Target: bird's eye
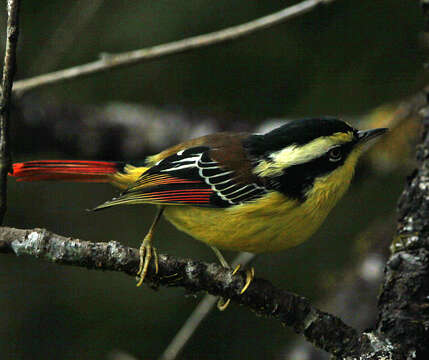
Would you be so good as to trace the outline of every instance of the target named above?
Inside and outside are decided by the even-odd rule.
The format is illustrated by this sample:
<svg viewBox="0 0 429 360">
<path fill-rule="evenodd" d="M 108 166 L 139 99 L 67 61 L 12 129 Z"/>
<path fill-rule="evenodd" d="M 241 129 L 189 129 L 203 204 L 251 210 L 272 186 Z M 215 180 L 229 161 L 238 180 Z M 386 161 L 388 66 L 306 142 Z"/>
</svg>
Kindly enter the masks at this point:
<svg viewBox="0 0 429 360">
<path fill-rule="evenodd" d="M 335 162 L 341 160 L 342 156 L 341 148 L 338 146 L 333 148 L 328 152 L 329 158 L 330 161 Z"/>
</svg>

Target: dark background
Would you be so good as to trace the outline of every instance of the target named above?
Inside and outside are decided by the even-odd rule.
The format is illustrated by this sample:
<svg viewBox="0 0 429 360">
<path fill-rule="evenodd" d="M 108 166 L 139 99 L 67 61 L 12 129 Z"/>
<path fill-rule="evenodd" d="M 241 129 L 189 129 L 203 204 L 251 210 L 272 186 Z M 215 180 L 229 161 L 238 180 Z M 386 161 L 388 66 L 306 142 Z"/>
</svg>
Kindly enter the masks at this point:
<svg viewBox="0 0 429 360">
<path fill-rule="evenodd" d="M 345 116 L 352 120 L 381 104 L 400 100 L 418 90 L 423 84 L 423 48 L 420 36 L 422 21 L 417 2 L 398 0 L 359 1 L 343 0 L 237 42 L 212 47 L 33 91 L 35 98 L 43 104 L 103 105 L 114 101 L 190 110 L 233 121 L 247 121 L 256 127 L 268 118 L 326 115 Z M 136 288 L 133 279 L 121 274 L 96 272 L 44 263 L 34 259 L 1 256 L 0 262 L 0 359 L 105 359 L 112 351 L 121 350 L 143 359 L 153 359 L 159 355 L 195 306 L 200 296 L 184 296 L 183 289 L 161 289 L 155 292 L 146 287 Z M 47 44 L 51 36 L 74 6 L 76 1 L 22 1 L 17 79 L 94 60 L 103 52 L 121 52 L 154 45 L 220 29 L 254 19 L 293 3 L 289 1 L 121 1 L 111 0 L 105 2 L 61 56 L 55 55 L 56 64 L 48 66 L 44 60 L 54 53 Z M 328 295 L 334 276 L 353 260 L 353 239 L 373 222 L 390 218 L 404 182 L 406 171 L 397 171 L 386 175 L 367 172 L 360 176 L 317 234 L 307 243 L 283 253 L 262 255 L 254 263 L 257 276 L 267 278 L 278 286 L 298 293 L 316 301 Z M 40 183 L 16 183 L 9 181 L 9 209 L 4 224 L 21 228 L 44 227 L 60 234 L 95 241 L 117 240 L 137 247 L 152 219 L 154 208 L 147 206 L 124 207 L 94 214 L 85 211 L 117 194 L 107 185 Z M 270 319 L 257 318 L 247 310 L 232 304 L 225 313 L 214 312 L 205 321 L 183 353 L 181 359 L 277 358 L 293 333 Z M 178 232 L 164 220 L 156 233 L 156 245 L 161 252 L 211 261 L 216 259 L 207 247 Z M 61 154 L 53 145 L 47 152 L 13 153 L 15 161 L 39 158 L 65 158 L 71 154 Z M 12 144 L 29 143 L 31 134 L 12 133 Z M 60 39 L 74 36 L 75 22 L 71 21 Z M 4 45 L 5 11 L 0 13 L 0 36 Z M 84 7 L 88 0 L 78 2 Z"/>
</svg>

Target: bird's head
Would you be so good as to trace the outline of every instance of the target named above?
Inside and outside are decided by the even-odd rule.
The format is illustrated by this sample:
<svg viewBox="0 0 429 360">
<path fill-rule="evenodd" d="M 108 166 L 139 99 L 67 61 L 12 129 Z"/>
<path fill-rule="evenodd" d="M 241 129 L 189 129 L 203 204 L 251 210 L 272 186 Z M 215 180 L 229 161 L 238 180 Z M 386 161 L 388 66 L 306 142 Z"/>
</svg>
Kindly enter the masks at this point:
<svg viewBox="0 0 429 360">
<path fill-rule="evenodd" d="M 254 135 L 245 140 L 244 145 L 254 165 L 253 172 L 272 188 L 280 191 L 289 197 L 302 201 L 306 199 L 310 191 L 314 190 L 315 184 L 325 183 L 331 191 L 339 187 L 348 186 L 352 177 L 357 160 L 369 140 L 374 139 L 388 130 L 383 128 L 360 131 L 352 127 L 345 122 L 334 118 L 318 118 L 292 121 L 264 135 Z"/>
</svg>

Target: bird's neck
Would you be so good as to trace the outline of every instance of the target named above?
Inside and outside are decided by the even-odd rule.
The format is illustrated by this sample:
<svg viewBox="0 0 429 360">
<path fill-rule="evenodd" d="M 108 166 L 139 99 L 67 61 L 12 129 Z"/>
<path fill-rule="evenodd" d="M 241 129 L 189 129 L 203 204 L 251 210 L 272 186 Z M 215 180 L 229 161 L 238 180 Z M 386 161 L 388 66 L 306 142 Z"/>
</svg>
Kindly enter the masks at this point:
<svg viewBox="0 0 429 360">
<path fill-rule="evenodd" d="M 319 177 L 315 179 L 312 187 L 307 191 L 305 196 L 306 200 L 305 202 L 311 202 L 314 207 L 319 208 L 323 207 L 329 210 L 333 207 L 344 194 L 349 186 L 353 177 L 356 163 L 361 153 L 361 149 L 357 148 L 350 154 L 344 164 L 344 165 L 324 176 Z"/>
</svg>

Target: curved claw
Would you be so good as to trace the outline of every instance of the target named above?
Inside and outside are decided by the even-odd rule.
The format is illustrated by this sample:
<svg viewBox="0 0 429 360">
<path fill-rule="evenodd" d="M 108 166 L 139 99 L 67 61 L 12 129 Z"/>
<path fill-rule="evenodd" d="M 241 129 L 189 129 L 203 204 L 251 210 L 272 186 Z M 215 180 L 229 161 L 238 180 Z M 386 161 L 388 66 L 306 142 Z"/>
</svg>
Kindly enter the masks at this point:
<svg viewBox="0 0 429 360">
<path fill-rule="evenodd" d="M 218 302 L 217 303 L 217 307 L 219 311 L 224 311 L 229 306 L 231 299 L 219 298 Z"/>
<path fill-rule="evenodd" d="M 252 268 L 246 270 L 246 280 L 245 284 L 241 290 L 240 295 L 244 293 L 247 290 L 254 278 L 255 272 L 253 267 L 250 267 Z M 221 298 L 218 299 L 217 306 L 218 310 L 223 311 L 229 306 L 231 299 Z M 235 268 L 232 273 L 232 275 L 235 275 L 240 269 L 242 264 L 238 264 Z"/>
<path fill-rule="evenodd" d="M 240 294 L 242 294 L 247 290 L 254 278 L 255 272 L 253 267 L 250 267 L 252 268 L 246 270 L 246 282 L 243 288 L 241 289 Z"/>
<path fill-rule="evenodd" d="M 240 270 L 242 265 L 241 264 L 237 264 L 232 273 L 232 275 L 234 275 Z"/>
</svg>

